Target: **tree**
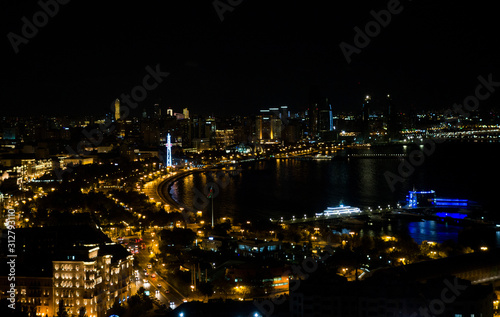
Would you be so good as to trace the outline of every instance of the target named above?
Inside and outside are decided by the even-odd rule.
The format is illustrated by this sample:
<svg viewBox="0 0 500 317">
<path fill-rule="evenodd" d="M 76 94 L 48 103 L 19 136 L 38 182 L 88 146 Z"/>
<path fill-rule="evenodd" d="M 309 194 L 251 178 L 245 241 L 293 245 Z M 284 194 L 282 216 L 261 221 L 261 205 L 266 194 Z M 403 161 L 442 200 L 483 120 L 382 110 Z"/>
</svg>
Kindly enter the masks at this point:
<svg viewBox="0 0 500 317">
<path fill-rule="evenodd" d="M 79 308 L 79 312 L 78 316 L 81 317 L 87 317 L 86 311 L 86 307 L 84 306 L 83 306 Z"/>
<path fill-rule="evenodd" d="M 145 295 L 145 289 L 142 287 L 140 287 L 136 294 L 130 297 L 127 301 L 128 306 L 123 316 L 142 316 L 146 312 L 153 308 L 153 303 L 150 297 Z"/>
<path fill-rule="evenodd" d="M 203 296 L 210 297 L 213 295 L 214 290 L 214 286 L 210 283 L 201 282 L 203 283 L 199 283 L 197 287 L 199 291 Z"/>
<path fill-rule="evenodd" d="M 60 317 L 69 317 L 69 316 L 64 306 L 64 300 L 61 299 L 59 302 L 59 307 L 57 312 L 57 316 Z"/>
<path fill-rule="evenodd" d="M 165 229 L 160 232 L 161 243 L 161 247 L 169 246 L 180 247 L 186 247 L 192 245 L 196 237 L 196 233 L 189 229 L 174 228 L 173 230 L 165 230 Z"/>
<path fill-rule="evenodd" d="M 125 309 L 120 303 L 118 297 L 116 297 L 114 301 L 114 303 L 110 310 L 109 309 L 108 314 L 109 316 L 113 315 L 122 316 L 125 314 Z"/>
</svg>

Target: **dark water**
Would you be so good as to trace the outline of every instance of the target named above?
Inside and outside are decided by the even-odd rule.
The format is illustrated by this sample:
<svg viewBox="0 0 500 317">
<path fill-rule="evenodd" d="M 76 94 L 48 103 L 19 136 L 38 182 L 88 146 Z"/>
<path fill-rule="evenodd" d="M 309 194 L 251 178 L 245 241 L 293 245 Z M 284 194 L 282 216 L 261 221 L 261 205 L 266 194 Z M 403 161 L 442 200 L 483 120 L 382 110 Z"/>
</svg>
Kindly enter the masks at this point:
<svg viewBox="0 0 500 317">
<path fill-rule="evenodd" d="M 433 154 L 426 156 L 423 164 L 415 168 L 413 173 L 396 184 L 393 192 L 389 186 L 384 175 L 387 171 L 398 175 L 398 167 L 403 161 L 397 158 L 381 159 L 377 158 L 321 161 L 279 160 L 272 159 L 244 164 L 236 175 L 221 175 L 196 173 L 178 181 L 171 187 L 170 194 L 178 201 L 197 210 L 210 210 L 208 202 L 195 198 L 194 189 L 203 192 L 209 182 L 215 182 L 221 184 L 215 189 L 214 208 L 217 216 L 231 216 L 240 221 L 264 217 L 270 218 L 313 215 L 329 206 L 336 206 L 340 203 L 360 207 L 395 206 L 398 201 L 405 200 L 406 194 L 414 187 L 418 190 L 435 190 L 438 197 L 469 199 L 478 203 L 493 215 L 499 214 L 497 201 L 500 197 L 498 192 L 500 172 L 499 159 L 500 143 L 457 143 L 453 144 L 438 144 Z M 408 153 L 422 148 L 418 146 L 383 146 L 351 151 L 355 153 Z M 441 224 L 424 222 L 409 226 L 410 232 L 443 232 Z"/>
</svg>

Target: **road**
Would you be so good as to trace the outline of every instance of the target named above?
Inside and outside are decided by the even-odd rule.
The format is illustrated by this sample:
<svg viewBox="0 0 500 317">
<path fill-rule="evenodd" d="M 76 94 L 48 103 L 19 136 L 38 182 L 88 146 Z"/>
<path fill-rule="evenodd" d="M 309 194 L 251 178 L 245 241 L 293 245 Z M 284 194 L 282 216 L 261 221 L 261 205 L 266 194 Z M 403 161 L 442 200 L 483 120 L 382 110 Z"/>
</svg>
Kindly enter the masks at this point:
<svg viewBox="0 0 500 317">
<path fill-rule="evenodd" d="M 142 240 L 145 242 L 146 248 L 140 251 L 136 256 L 139 262 L 139 279 L 136 283 L 138 289 L 141 286 L 150 291 L 150 295 L 158 299 L 160 303 L 173 308 L 177 307 L 187 299 L 186 295 L 182 293 L 170 283 L 151 269 L 147 269 L 149 262 L 152 257 L 150 252 L 148 251 L 148 247 L 153 247 L 153 237 L 151 237 L 150 233 L 145 233 Z M 148 271 L 148 275 L 145 274 L 144 269 Z M 147 283 L 143 282 L 147 279 Z M 154 273 L 155 277 L 152 277 Z M 158 285 L 162 285 L 159 288 Z"/>
</svg>

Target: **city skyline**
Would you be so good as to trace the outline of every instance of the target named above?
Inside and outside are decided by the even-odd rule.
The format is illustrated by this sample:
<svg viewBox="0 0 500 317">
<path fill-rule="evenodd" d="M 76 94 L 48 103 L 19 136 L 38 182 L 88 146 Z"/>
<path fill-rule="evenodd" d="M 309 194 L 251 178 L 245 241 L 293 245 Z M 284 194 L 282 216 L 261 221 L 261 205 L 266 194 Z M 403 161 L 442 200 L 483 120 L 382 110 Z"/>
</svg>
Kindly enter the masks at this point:
<svg viewBox="0 0 500 317">
<path fill-rule="evenodd" d="M 0 77 L 3 93 L 0 100 L 0 315 L 23 317 L 190 317 L 269 317 L 394 316 L 500 317 L 500 214 L 497 201 L 498 157 L 500 138 L 500 52 L 496 6 L 491 3 L 466 3 L 447 0 L 305 1 L 213 0 L 207 1 L 87 2 L 63 0 L 8 1 L 2 5 L 4 63 Z"/>
</svg>

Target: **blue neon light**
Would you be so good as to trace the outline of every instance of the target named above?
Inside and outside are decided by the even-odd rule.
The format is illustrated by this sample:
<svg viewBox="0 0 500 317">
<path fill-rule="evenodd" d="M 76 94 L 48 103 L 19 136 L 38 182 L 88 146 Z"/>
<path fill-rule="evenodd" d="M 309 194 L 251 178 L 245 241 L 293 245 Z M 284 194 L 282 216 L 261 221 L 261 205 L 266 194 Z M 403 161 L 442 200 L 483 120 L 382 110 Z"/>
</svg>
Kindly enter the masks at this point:
<svg viewBox="0 0 500 317">
<path fill-rule="evenodd" d="M 425 204 L 435 205 L 435 193 L 434 189 L 429 191 L 409 191 L 409 196 L 407 196 L 408 206 L 410 208 L 414 208 L 418 207 L 419 203 L 419 195 L 424 195 L 428 196 L 425 198 L 429 201 Z M 431 193 L 434 197 L 428 197 Z"/>
<path fill-rule="evenodd" d="M 460 199 L 438 198 L 433 198 L 426 196 L 427 200 L 426 204 L 442 207 L 466 207 L 469 205 L 469 201 L 465 199 Z M 409 195 L 407 196 L 408 208 L 416 208 L 420 205 L 419 200 L 419 195 L 424 195 L 435 194 L 435 191 L 432 190 L 428 191 L 409 191 Z"/>
<path fill-rule="evenodd" d="M 456 202 L 458 203 L 452 202 L 436 202 L 435 204 L 438 206 L 461 206 L 465 207 L 469 204 L 465 203 L 460 203 Z"/>
<path fill-rule="evenodd" d="M 456 213 L 449 213 L 443 212 L 439 212 L 435 214 L 439 217 L 444 218 L 448 217 L 454 219 L 464 219 L 468 216 L 466 214 Z"/>
</svg>

